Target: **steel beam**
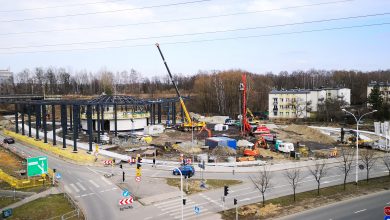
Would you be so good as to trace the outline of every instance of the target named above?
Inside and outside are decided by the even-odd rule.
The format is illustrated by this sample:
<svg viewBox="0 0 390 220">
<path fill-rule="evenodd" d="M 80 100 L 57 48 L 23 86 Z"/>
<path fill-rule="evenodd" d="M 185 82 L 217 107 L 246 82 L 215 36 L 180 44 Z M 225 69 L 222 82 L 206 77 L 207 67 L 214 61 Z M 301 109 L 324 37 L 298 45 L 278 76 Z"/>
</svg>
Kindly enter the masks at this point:
<svg viewBox="0 0 390 220">
<path fill-rule="evenodd" d="M 54 147 L 56 144 L 56 127 L 55 112 L 55 105 L 51 105 L 52 111 L 52 124 L 53 136 L 52 135 L 53 142 Z"/>
</svg>

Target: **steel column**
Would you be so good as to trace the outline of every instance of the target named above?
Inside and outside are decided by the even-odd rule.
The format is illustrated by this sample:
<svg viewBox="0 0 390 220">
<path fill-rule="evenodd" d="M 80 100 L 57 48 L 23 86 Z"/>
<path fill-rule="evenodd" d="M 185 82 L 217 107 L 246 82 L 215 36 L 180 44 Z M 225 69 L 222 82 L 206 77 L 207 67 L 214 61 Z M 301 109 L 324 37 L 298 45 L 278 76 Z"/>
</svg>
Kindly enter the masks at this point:
<svg viewBox="0 0 390 220">
<path fill-rule="evenodd" d="M 117 137 L 117 104 L 114 104 L 114 121 L 115 133 L 115 137 Z"/>
<path fill-rule="evenodd" d="M 33 106 L 29 105 L 28 106 L 28 121 L 29 133 L 29 137 L 32 137 L 31 126 L 31 107 Z"/>
<path fill-rule="evenodd" d="M 176 103 L 174 102 L 172 102 L 172 125 L 175 125 L 176 123 Z"/>
<path fill-rule="evenodd" d="M 105 109 L 104 111 L 104 105 L 102 105 L 101 108 L 101 121 L 102 119 L 101 123 L 101 127 L 102 125 L 101 129 L 103 136 L 104 134 L 104 123 L 105 125 L 104 120 L 104 113 Z"/>
<path fill-rule="evenodd" d="M 69 108 L 69 113 L 70 127 L 69 129 L 72 130 L 73 128 L 72 122 L 73 124 L 72 120 L 73 122 L 72 118 L 73 119 L 72 113 L 73 115 L 72 105 L 70 105 Z"/>
<path fill-rule="evenodd" d="M 46 115 L 46 105 L 42 105 L 42 117 L 43 123 L 44 139 L 44 143 L 47 143 L 47 122 L 46 118 L 47 120 Z"/>
<path fill-rule="evenodd" d="M 56 145 L 56 131 L 55 116 L 55 105 L 51 105 L 52 111 L 52 123 L 53 137 L 52 136 L 53 141 L 53 145 Z"/>
<path fill-rule="evenodd" d="M 157 106 L 158 107 L 157 112 L 158 120 L 158 124 L 161 124 L 162 114 L 161 116 L 162 112 L 162 104 L 160 103 L 158 103 Z"/>
<path fill-rule="evenodd" d="M 40 114 L 40 110 L 41 106 L 39 104 L 35 106 L 36 108 L 36 112 L 35 110 L 36 114 L 36 127 L 35 125 L 36 131 L 36 140 L 39 140 L 39 128 Z"/>
<path fill-rule="evenodd" d="M 67 105 L 61 105 L 61 118 L 62 134 L 62 138 L 63 148 L 66 148 L 66 142 L 67 126 Z"/>
<path fill-rule="evenodd" d="M 15 104 L 15 132 L 18 133 L 19 133 L 18 122 L 18 104 Z"/>
<path fill-rule="evenodd" d="M 22 110 L 21 115 L 22 119 L 21 117 L 22 122 L 21 120 L 22 126 L 22 135 L 25 135 L 24 126 L 24 122 L 25 124 L 24 119 L 25 113 L 24 115 L 25 111 L 25 106 L 26 105 L 22 104 Z"/>
<path fill-rule="evenodd" d="M 96 105 L 97 122 L 97 143 L 100 143 L 100 106 L 98 105 Z"/>
<path fill-rule="evenodd" d="M 73 127 L 74 125 L 73 130 L 73 152 L 77 152 L 77 140 L 78 126 L 78 122 L 77 120 L 78 114 L 77 110 L 79 106 L 75 105 L 73 107 Z"/>
<path fill-rule="evenodd" d="M 86 113 L 87 117 L 87 123 L 88 137 L 89 147 L 89 151 L 92 152 L 92 137 L 93 139 L 92 132 L 92 107 L 91 105 L 87 105 L 87 109 Z"/>
</svg>

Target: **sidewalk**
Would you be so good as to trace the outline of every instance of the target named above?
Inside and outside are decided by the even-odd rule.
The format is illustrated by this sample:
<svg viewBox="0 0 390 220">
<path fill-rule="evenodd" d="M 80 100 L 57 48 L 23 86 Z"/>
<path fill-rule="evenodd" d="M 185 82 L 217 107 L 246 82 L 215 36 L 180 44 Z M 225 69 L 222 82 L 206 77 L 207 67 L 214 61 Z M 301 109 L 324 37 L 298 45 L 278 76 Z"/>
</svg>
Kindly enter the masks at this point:
<svg viewBox="0 0 390 220">
<path fill-rule="evenodd" d="M 58 188 L 54 187 L 53 187 L 49 189 L 40 193 L 35 194 L 24 199 L 18 202 L 12 204 L 8 206 L 1 209 L 0 210 L 1 213 L 4 210 L 11 208 L 16 208 L 20 206 L 35 200 L 41 198 L 45 197 L 52 194 L 59 194 L 61 193 Z"/>
</svg>

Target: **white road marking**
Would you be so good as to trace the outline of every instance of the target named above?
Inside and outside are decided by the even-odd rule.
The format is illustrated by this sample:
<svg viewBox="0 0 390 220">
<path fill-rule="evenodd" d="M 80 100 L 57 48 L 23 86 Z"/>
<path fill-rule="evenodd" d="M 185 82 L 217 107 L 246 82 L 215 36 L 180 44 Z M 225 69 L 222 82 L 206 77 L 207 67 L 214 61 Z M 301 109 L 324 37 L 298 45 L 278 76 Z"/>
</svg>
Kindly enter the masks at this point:
<svg viewBox="0 0 390 220">
<path fill-rule="evenodd" d="M 86 188 L 79 182 L 77 182 L 76 185 L 80 187 L 83 191 L 86 191 Z"/>
<path fill-rule="evenodd" d="M 357 213 L 362 212 L 367 210 L 368 209 L 364 209 L 360 210 L 353 213 Z"/>
<path fill-rule="evenodd" d="M 64 185 L 65 192 L 66 190 L 69 194 L 70 193 L 72 192 L 70 188 L 66 185 Z"/>
<path fill-rule="evenodd" d="M 253 188 L 254 187 L 245 187 L 247 188 L 243 188 L 235 190 L 232 190 L 231 189 L 230 194 L 245 190 Z"/>
<path fill-rule="evenodd" d="M 173 200 L 169 200 L 164 202 L 152 204 L 155 206 L 158 206 L 170 203 L 174 201 L 181 201 L 181 199 L 175 199 Z"/>
<path fill-rule="evenodd" d="M 221 207 L 222 208 L 224 208 L 223 205 L 222 205 L 219 203 L 206 196 L 202 194 L 200 194 L 202 197 L 214 204 Z"/>
<path fill-rule="evenodd" d="M 70 184 L 70 185 L 76 192 L 77 194 L 80 190 L 73 184 Z"/>
<path fill-rule="evenodd" d="M 144 218 L 144 220 L 148 220 L 154 218 L 152 217 L 148 217 Z"/>
<path fill-rule="evenodd" d="M 181 207 L 183 205 L 181 204 L 177 204 L 179 205 L 172 206 L 165 208 L 159 208 L 163 211 L 168 211 L 170 210 L 175 211 Z M 189 202 L 187 201 L 185 206 L 195 204 L 195 203 L 191 201 Z"/>
<path fill-rule="evenodd" d="M 158 171 L 154 173 L 151 177 L 156 177 L 157 175 L 161 173 L 161 171 Z"/>
<path fill-rule="evenodd" d="M 109 185 L 112 185 L 112 183 L 103 177 L 100 178 Z"/>
<path fill-rule="evenodd" d="M 101 187 L 100 186 L 92 180 L 89 180 L 89 182 L 97 188 Z"/>
<path fill-rule="evenodd" d="M 385 204 L 390 204 L 390 202 L 389 202 Z"/>
</svg>

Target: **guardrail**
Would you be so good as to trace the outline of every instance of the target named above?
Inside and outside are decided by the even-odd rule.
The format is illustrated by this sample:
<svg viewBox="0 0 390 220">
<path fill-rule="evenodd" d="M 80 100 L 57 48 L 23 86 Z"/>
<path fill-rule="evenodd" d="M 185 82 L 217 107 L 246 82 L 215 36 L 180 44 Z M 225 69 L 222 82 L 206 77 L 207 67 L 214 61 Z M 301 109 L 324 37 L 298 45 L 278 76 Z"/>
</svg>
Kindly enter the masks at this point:
<svg viewBox="0 0 390 220">
<path fill-rule="evenodd" d="M 50 173 L 50 169 L 49 171 L 49 175 L 47 175 L 43 178 L 44 177 L 34 177 L 27 179 L 18 179 L 6 173 L 0 169 L 0 179 L 6 182 L 14 188 L 17 189 L 28 188 L 40 186 L 45 185 L 45 183 L 51 183 L 50 178 L 53 174 L 51 170 L 51 176 Z"/>
</svg>

